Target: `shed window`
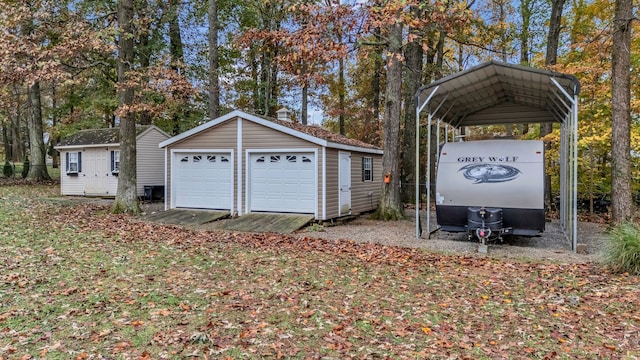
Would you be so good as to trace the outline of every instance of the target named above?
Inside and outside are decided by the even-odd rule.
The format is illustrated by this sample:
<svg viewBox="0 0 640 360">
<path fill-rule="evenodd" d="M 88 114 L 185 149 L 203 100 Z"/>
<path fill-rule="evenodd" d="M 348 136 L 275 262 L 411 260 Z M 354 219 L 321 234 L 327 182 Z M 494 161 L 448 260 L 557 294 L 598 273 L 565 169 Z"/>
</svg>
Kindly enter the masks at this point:
<svg viewBox="0 0 640 360">
<path fill-rule="evenodd" d="M 80 152 L 67 152 L 66 155 L 66 173 L 69 174 L 77 174 L 82 171 L 81 170 L 81 163 L 82 153 Z"/>
<path fill-rule="evenodd" d="M 115 151 L 111 151 L 111 172 L 114 173 L 119 173 L 120 165 L 120 151 L 118 150 L 113 150 Z"/>
<path fill-rule="evenodd" d="M 363 157 L 362 160 L 362 181 L 373 181 L 373 166 L 372 157 Z"/>
</svg>

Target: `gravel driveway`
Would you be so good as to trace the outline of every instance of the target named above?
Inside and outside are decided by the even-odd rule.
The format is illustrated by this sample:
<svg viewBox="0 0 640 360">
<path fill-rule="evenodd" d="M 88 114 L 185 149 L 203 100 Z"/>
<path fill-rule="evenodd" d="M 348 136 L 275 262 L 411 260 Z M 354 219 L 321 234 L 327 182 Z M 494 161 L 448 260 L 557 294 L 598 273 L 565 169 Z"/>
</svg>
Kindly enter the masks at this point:
<svg viewBox="0 0 640 360">
<path fill-rule="evenodd" d="M 384 221 L 370 220 L 368 215 L 363 215 L 345 224 L 336 225 L 326 224 L 318 231 L 311 227 L 298 231 L 292 235 L 300 238 L 308 237 L 332 240 L 350 240 L 361 243 L 368 242 L 377 243 L 385 245 L 425 249 L 431 251 L 453 254 L 536 260 L 546 260 L 564 263 L 574 263 L 595 262 L 599 261 L 601 248 L 606 238 L 606 225 L 597 223 L 579 222 L 578 227 L 578 242 L 586 245 L 588 254 L 576 254 L 571 250 L 571 246 L 561 229 L 558 220 L 547 221 L 545 233 L 535 237 L 514 236 L 506 237 L 503 243 L 489 245 L 488 254 L 484 255 L 478 252 L 478 242 L 467 241 L 465 233 L 449 233 L 441 231 L 435 232 L 428 240 L 425 233 L 418 240 L 415 236 L 415 213 L 413 209 L 404 209 L 408 220 L 396 221 Z M 150 213 L 156 211 L 162 211 L 162 203 L 143 204 L 143 211 Z M 431 217 L 432 221 L 432 229 L 437 228 L 434 212 Z M 423 211 L 422 218 L 425 222 L 426 216 Z"/>
<path fill-rule="evenodd" d="M 379 221 L 371 220 L 365 215 L 343 225 L 330 226 L 326 223 L 322 231 L 313 231 L 314 227 L 310 227 L 297 233 L 296 236 L 320 238 L 332 240 L 352 240 L 358 242 L 371 242 L 385 245 L 427 249 L 431 251 L 455 254 L 473 255 L 484 256 L 478 252 L 478 243 L 466 240 L 466 233 L 449 233 L 441 231 L 437 231 L 428 239 L 425 233 L 418 240 L 415 236 L 415 214 L 413 210 L 406 209 L 408 220 L 398 221 Z M 547 223 L 545 232 L 539 236 L 533 237 L 515 236 L 505 237 L 504 242 L 489 245 L 487 256 L 502 258 L 513 258 L 537 260 L 547 260 L 565 263 L 578 263 L 598 261 L 600 256 L 599 252 L 606 238 L 606 225 L 586 222 L 578 222 L 578 242 L 587 245 L 587 254 L 576 254 L 571 250 L 571 246 L 561 230 L 558 219 Z M 432 229 L 436 229 L 435 214 L 430 218 L 433 220 Z M 427 216 L 423 214 L 423 222 Z"/>
</svg>

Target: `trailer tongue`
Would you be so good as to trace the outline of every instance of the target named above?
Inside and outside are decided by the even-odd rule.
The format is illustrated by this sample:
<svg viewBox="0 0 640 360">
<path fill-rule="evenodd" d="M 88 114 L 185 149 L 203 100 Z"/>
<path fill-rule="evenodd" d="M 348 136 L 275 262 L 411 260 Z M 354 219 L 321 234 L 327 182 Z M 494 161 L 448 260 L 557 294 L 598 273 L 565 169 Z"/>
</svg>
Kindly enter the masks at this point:
<svg viewBox="0 0 640 360">
<path fill-rule="evenodd" d="M 502 236 L 508 234 L 534 236 L 544 231 L 545 225 L 544 200 L 544 149 L 542 140 L 487 140 L 464 142 L 446 143 L 442 148 L 438 164 L 436 184 L 436 213 L 437 221 L 442 230 L 450 232 L 466 232 L 470 240 L 476 238 L 483 243 L 492 240 L 502 240 Z"/>
</svg>

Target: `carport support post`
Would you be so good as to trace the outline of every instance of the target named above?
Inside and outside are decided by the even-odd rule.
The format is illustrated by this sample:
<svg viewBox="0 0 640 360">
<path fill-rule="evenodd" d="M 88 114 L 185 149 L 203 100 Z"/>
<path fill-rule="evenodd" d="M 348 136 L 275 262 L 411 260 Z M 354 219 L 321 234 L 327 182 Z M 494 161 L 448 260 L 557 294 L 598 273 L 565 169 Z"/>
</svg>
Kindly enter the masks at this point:
<svg viewBox="0 0 640 360">
<path fill-rule="evenodd" d="M 554 78 L 549 78 L 570 103 L 570 112 L 567 116 L 567 125 L 561 124 L 561 135 L 561 159 L 563 156 L 566 160 L 560 163 L 565 164 L 565 171 L 561 171 L 561 181 L 563 176 L 566 177 L 564 181 L 566 194 L 562 194 L 561 198 L 568 199 L 569 204 L 561 205 L 561 225 L 563 225 L 564 231 L 568 233 L 571 243 L 573 252 L 577 252 L 577 191 L 578 149 L 577 145 L 578 129 L 578 96 L 576 88 L 572 97 Z M 567 219 L 569 222 L 570 229 L 566 228 Z M 562 221 L 563 214 L 565 219 Z M 563 132 L 566 136 L 562 136 Z M 562 143 L 565 142 L 564 147 Z"/>
<path fill-rule="evenodd" d="M 420 238 L 421 234 L 420 223 L 420 194 L 419 183 L 420 151 L 419 153 L 420 145 L 419 141 L 420 137 L 420 114 L 424 107 L 428 104 L 439 88 L 437 85 L 422 104 L 419 103 L 421 91 L 419 88 L 415 98 L 416 114 L 415 149 L 415 184 L 416 200 L 415 214 L 416 238 Z M 429 155 L 428 154 L 427 170 L 427 202 L 426 206 L 427 220 L 427 234 L 430 234 L 430 197 L 428 184 L 430 180 L 429 165 Z M 429 111 L 429 125 L 431 124 L 431 114 Z M 430 138 L 430 127 L 428 125 L 429 131 L 429 140 Z"/>
<path fill-rule="evenodd" d="M 415 148 L 415 160 L 416 158 L 415 167 L 414 179 L 415 183 L 415 200 L 416 204 L 415 209 L 415 218 L 416 226 L 415 230 L 416 238 L 419 239 L 421 235 L 420 220 L 420 200 L 419 177 L 420 172 L 419 149 L 420 149 L 419 142 L 420 134 L 419 136 L 420 126 L 420 116 L 421 108 L 418 106 L 416 106 L 416 115 Z M 416 104 L 419 98 L 416 97 Z"/>
<path fill-rule="evenodd" d="M 433 116 L 429 107 L 428 116 L 428 120 L 427 124 L 428 132 L 427 160 L 426 173 L 427 171 L 426 182 L 426 192 L 427 196 L 426 201 L 426 211 L 427 233 L 427 237 L 430 238 L 431 232 L 430 226 L 431 222 L 430 217 L 430 206 L 431 190 L 430 186 L 431 182 L 431 164 L 430 166 L 431 158 L 431 128 L 432 120 Z"/>
</svg>

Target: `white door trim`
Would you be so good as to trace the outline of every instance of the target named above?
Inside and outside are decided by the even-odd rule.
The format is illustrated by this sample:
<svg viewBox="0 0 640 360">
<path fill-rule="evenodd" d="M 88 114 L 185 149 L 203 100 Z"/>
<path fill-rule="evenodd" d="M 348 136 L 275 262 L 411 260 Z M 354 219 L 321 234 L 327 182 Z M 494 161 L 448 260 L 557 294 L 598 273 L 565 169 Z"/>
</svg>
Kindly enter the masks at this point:
<svg viewBox="0 0 640 360">
<path fill-rule="evenodd" d="M 183 153 L 227 153 L 230 155 L 231 167 L 230 172 L 231 180 L 230 189 L 229 189 L 231 196 L 230 207 L 230 211 L 232 215 L 235 209 L 234 206 L 234 184 L 235 180 L 234 173 L 234 149 L 171 149 L 171 204 L 170 208 L 176 208 L 176 197 L 175 187 L 176 162 L 175 160 L 176 154 Z"/>
<path fill-rule="evenodd" d="M 236 138 L 237 136 L 236 148 L 238 153 L 237 162 L 237 190 L 237 208 L 238 216 L 243 215 L 242 207 L 243 195 L 242 189 L 243 187 L 243 179 L 242 175 L 243 169 L 243 159 L 242 155 L 243 139 L 243 122 L 241 117 L 237 117 L 237 129 Z M 233 212 L 230 214 L 233 215 Z"/>
<path fill-rule="evenodd" d="M 326 147 L 322 147 L 322 218 L 319 220 L 326 220 L 327 218 L 327 209 L 326 188 L 327 183 L 326 176 L 327 167 L 326 164 Z"/>
<path fill-rule="evenodd" d="M 245 191 L 244 189 L 245 207 L 244 212 L 245 214 L 250 212 L 250 196 L 251 190 L 250 185 L 251 173 L 250 158 L 252 154 L 265 153 L 313 153 L 315 161 L 314 182 L 314 213 L 315 219 L 318 219 L 318 170 L 319 172 L 318 163 L 318 148 L 281 148 L 277 149 L 261 148 L 255 148 L 253 149 L 245 149 L 245 165 L 246 169 L 245 176 Z"/>
</svg>

